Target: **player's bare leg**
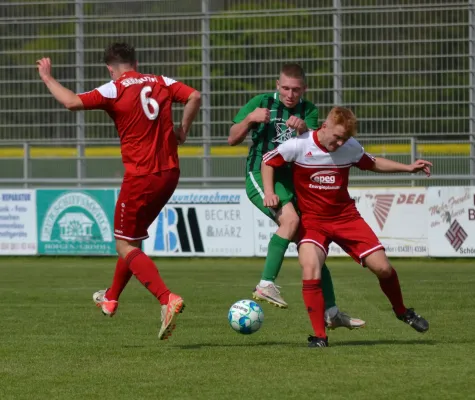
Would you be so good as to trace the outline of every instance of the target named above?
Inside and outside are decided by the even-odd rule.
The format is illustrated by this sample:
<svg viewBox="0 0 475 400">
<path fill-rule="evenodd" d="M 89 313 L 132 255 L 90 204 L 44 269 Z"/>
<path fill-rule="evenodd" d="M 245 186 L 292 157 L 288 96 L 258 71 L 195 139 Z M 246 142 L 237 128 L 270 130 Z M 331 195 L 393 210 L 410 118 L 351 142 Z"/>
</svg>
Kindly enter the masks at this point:
<svg viewBox="0 0 475 400">
<path fill-rule="evenodd" d="M 161 313 L 161 325 L 158 336 L 161 341 L 171 336 L 172 332 L 175 328 L 177 315 L 183 311 L 185 305 L 183 299 L 177 294 L 171 293 L 163 281 L 153 261 L 141 251 L 141 241 L 129 241 L 118 239 L 116 241 L 116 249 L 120 256 L 125 259 L 130 269 L 135 276 L 160 302 L 162 306 Z"/>
<path fill-rule="evenodd" d="M 291 241 L 294 237 L 297 231 L 299 224 L 299 218 L 292 203 L 287 203 L 275 213 L 275 221 L 279 226 L 276 232 L 272 237 L 269 243 L 268 250 L 263 273 L 260 281 L 253 293 L 253 298 L 257 300 L 263 300 L 281 308 L 286 308 L 289 306 L 282 297 L 278 288 L 274 282 L 281 268 L 284 258 L 285 253 Z"/>
<path fill-rule="evenodd" d="M 378 250 L 364 258 L 364 264 L 378 277 L 381 289 L 391 303 L 394 311 L 398 319 L 406 323 L 419 332 L 426 332 L 429 328 L 429 324 L 424 318 L 417 314 L 415 312 L 413 308 L 407 308 L 404 304 L 401 289 L 396 271 L 391 265 L 384 250 Z"/>
<path fill-rule="evenodd" d="M 299 249 L 299 262 L 302 268 L 302 293 L 304 301 L 314 333 L 308 337 L 309 347 L 328 347 L 328 339 L 325 330 L 325 323 L 324 318 L 325 304 L 321 286 L 321 269 L 326 257 L 326 253 L 313 242 L 305 242 L 300 244 Z"/>
</svg>

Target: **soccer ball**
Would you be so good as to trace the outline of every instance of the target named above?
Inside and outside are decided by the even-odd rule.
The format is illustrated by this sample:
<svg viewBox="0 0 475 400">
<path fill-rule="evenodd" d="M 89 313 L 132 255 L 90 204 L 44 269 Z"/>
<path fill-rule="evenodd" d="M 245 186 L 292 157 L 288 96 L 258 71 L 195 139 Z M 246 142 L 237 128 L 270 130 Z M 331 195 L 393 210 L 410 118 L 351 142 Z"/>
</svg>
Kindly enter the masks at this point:
<svg viewBox="0 0 475 400">
<path fill-rule="evenodd" d="M 228 315 L 228 321 L 231 327 L 237 332 L 244 334 L 251 334 L 259 330 L 264 320 L 264 314 L 262 308 L 255 301 L 249 300 L 240 300 L 233 304 L 229 310 Z"/>
</svg>

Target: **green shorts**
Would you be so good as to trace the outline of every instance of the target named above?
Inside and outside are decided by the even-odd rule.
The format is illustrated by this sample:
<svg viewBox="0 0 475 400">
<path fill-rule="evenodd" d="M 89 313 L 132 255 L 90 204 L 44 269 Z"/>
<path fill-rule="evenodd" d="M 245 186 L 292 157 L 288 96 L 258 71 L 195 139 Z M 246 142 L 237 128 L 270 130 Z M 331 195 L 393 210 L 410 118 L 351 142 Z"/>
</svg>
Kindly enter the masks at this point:
<svg viewBox="0 0 475 400">
<path fill-rule="evenodd" d="M 248 172 L 246 179 L 246 192 L 249 199 L 255 206 L 271 219 L 275 221 L 276 212 L 286 204 L 294 201 L 294 187 L 290 171 L 288 173 L 278 174 L 275 175 L 275 185 L 274 189 L 280 200 L 279 207 L 277 208 L 273 208 L 265 207 L 263 203 L 264 195 L 264 191 L 261 174 L 260 172 Z"/>
</svg>

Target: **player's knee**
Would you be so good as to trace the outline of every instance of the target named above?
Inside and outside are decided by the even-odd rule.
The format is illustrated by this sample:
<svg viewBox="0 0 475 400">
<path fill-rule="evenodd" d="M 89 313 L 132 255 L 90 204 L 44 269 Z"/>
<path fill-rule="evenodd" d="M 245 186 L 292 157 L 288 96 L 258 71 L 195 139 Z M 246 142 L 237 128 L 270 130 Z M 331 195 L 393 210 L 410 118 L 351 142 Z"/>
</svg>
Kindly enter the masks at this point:
<svg viewBox="0 0 475 400">
<path fill-rule="evenodd" d="M 392 272 L 392 268 L 390 264 L 388 263 L 382 263 L 376 266 L 375 266 L 371 269 L 379 279 L 386 279 L 390 277 L 391 277 Z"/>
<path fill-rule="evenodd" d="M 385 264 L 381 266 L 383 267 L 380 270 L 379 278 L 386 279 L 391 277 L 392 273 L 392 268 L 390 264 L 388 263 Z"/>
<path fill-rule="evenodd" d="M 310 263 L 308 264 L 301 264 L 302 270 L 302 279 L 305 280 L 321 279 L 321 269 L 318 264 L 319 263 Z"/>
<path fill-rule="evenodd" d="M 119 239 L 117 240 L 116 241 L 116 250 L 118 254 L 121 258 L 125 259 L 130 252 L 136 249 L 141 249 L 141 241 L 133 241 L 129 242 L 124 240 Z"/>
<path fill-rule="evenodd" d="M 297 232 L 299 225 L 300 221 L 298 216 L 296 214 L 294 215 L 290 215 L 285 218 L 282 222 L 281 227 L 289 237 L 293 238 L 294 236 Z"/>
</svg>

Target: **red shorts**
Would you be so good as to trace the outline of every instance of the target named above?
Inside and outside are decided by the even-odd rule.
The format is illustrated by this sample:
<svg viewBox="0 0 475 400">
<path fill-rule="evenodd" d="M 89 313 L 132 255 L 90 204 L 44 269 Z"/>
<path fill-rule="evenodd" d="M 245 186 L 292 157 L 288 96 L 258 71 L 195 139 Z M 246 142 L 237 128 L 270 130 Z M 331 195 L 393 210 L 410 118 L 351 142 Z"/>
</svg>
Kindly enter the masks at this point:
<svg viewBox="0 0 475 400">
<path fill-rule="evenodd" d="M 114 223 L 114 237 L 130 241 L 142 240 L 148 238 L 148 228 L 157 217 L 170 198 L 177 186 L 180 173 L 179 169 L 175 168 L 144 176 L 125 176 L 120 191 L 115 208 Z"/>
<path fill-rule="evenodd" d="M 343 221 L 319 221 L 302 223 L 299 230 L 299 240 L 298 245 L 307 242 L 313 243 L 319 247 L 328 255 L 329 244 L 333 242 L 337 244 L 349 255 L 357 262 L 363 265 L 363 259 L 374 252 L 384 248 L 373 231 L 363 218 L 359 217 L 354 219 Z"/>
</svg>

